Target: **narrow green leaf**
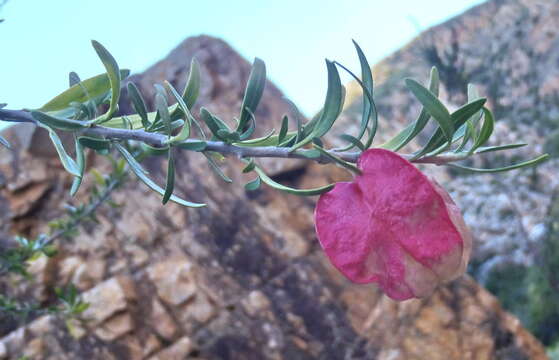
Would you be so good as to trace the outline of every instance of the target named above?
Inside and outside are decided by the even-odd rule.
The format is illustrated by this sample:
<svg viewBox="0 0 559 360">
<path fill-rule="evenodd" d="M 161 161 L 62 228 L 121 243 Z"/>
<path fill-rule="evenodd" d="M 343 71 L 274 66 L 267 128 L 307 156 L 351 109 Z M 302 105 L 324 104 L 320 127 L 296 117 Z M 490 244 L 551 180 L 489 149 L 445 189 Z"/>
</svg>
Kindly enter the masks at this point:
<svg viewBox="0 0 559 360">
<path fill-rule="evenodd" d="M 365 145 L 358 139 L 348 134 L 343 134 L 339 136 L 341 139 L 346 141 L 350 143 L 351 145 L 350 147 L 346 147 L 336 151 L 345 151 L 345 149 L 350 149 L 353 147 L 357 147 L 359 150 L 364 151 L 365 149 Z"/>
<path fill-rule="evenodd" d="M 78 138 L 78 142 L 83 146 L 100 152 L 108 152 L 110 149 L 110 141 L 102 139 L 82 136 Z"/>
<path fill-rule="evenodd" d="M 116 111 L 118 107 L 118 103 L 120 95 L 120 89 L 121 79 L 119 67 L 116 61 L 106 48 L 98 42 L 92 39 L 92 44 L 97 54 L 105 67 L 110 83 L 111 91 L 111 95 L 108 112 L 106 113 L 96 120 L 96 123 L 101 123 L 109 120 Z"/>
<path fill-rule="evenodd" d="M 296 144 L 291 147 L 291 152 L 311 142 L 313 138 L 319 138 L 328 132 L 338 117 L 342 110 L 345 95 L 345 91 L 343 87 L 336 67 L 333 62 L 326 60 L 326 62 L 328 73 L 328 88 L 324 106 L 320 118 L 313 124 L 313 120 L 304 126 L 303 131 L 305 138 L 299 140 Z"/>
<path fill-rule="evenodd" d="M 163 147 L 154 147 L 144 143 L 140 145 L 147 155 L 158 156 L 167 155 L 169 152 L 170 147 L 169 146 Z"/>
<path fill-rule="evenodd" d="M 278 135 L 274 135 L 275 131 L 273 128 L 269 133 L 262 137 L 253 139 L 236 142 L 235 145 L 245 147 L 268 146 L 275 146 L 277 143 Z M 288 134 L 289 138 L 290 134 Z"/>
<path fill-rule="evenodd" d="M 69 73 L 69 87 L 71 87 L 80 83 L 81 81 L 81 80 L 77 73 L 73 71 Z"/>
<path fill-rule="evenodd" d="M 289 119 L 288 119 L 287 115 L 283 115 L 285 116 L 282 119 L 282 121 L 280 131 L 278 135 L 278 145 L 282 143 L 284 141 L 288 131 L 288 123 Z"/>
<path fill-rule="evenodd" d="M 456 148 L 455 152 L 462 152 L 463 150 L 466 146 L 468 142 L 472 137 L 472 134 L 475 133 L 475 129 L 471 120 L 469 119 L 461 128 L 461 130 L 463 126 L 465 130 L 465 132 L 463 136 L 461 144 Z"/>
<path fill-rule="evenodd" d="M 356 80 L 363 90 L 363 108 L 360 129 L 356 139 L 360 140 L 364 135 L 372 117 L 373 123 L 369 132 L 369 137 L 367 141 L 367 148 L 371 146 L 378 127 L 378 113 L 373 98 L 373 80 L 371 68 L 363 52 L 355 40 L 353 42 L 359 57 L 361 69 L 361 80 L 352 72 L 344 66 L 336 62 L 340 66 L 345 70 Z M 357 145 L 353 144 L 339 150 L 340 151 L 346 151 Z"/>
<path fill-rule="evenodd" d="M 534 159 L 515 164 L 509 166 L 498 168 L 487 169 L 483 168 L 474 168 L 455 164 L 451 163 L 445 164 L 452 167 L 479 173 L 490 173 L 503 172 L 521 168 L 530 166 L 534 166 L 543 162 L 549 159 L 549 154 L 544 154 Z"/>
<path fill-rule="evenodd" d="M 316 150 L 320 152 L 321 155 L 329 159 L 335 163 L 347 169 L 353 173 L 356 174 L 361 174 L 361 170 L 356 166 L 353 164 L 343 160 L 337 156 L 334 155 L 325 150 L 324 148 L 315 144 L 313 146 Z"/>
<path fill-rule="evenodd" d="M 321 154 L 318 150 L 314 149 L 300 149 L 296 151 L 295 150 L 295 154 L 301 155 L 309 159 L 316 159 L 320 157 L 322 155 Z"/>
<path fill-rule="evenodd" d="M 185 142 L 174 144 L 174 146 L 187 150 L 201 152 L 199 151 L 204 151 L 208 144 L 204 141 L 187 141 L 189 142 Z"/>
<path fill-rule="evenodd" d="M 309 136 L 312 138 L 319 138 L 325 135 L 330 129 L 342 111 L 345 98 L 345 89 L 342 84 L 336 66 L 331 62 L 327 62 L 329 77 L 327 95 L 328 102 L 325 105 L 323 109 L 322 115 L 313 131 Z"/>
<path fill-rule="evenodd" d="M 218 131 L 221 130 L 226 130 L 227 132 L 231 132 L 231 129 L 220 119 L 208 111 L 206 108 L 202 107 L 200 110 L 200 115 L 202 119 L 206 124 L 214 136 L 219 138 Z"/>
<path fill-rule="evenodd" d="M 73 114 L 73 119 L 69 119 L 72 120 L 82 120 L 84 115 L 86 119 L 91 119 L 95 117 L 95 113 L 96 112 L 92 111 L 92 107 L 86 104 L 75 102 L 73 102 L 69 105 L 76 110 L 74 116 Z"/>
<path fill-rule="evenodd" d="M 461 107 L 451 114 L 451 118 L 456 128 L 460 128 L 464 123 L 478 112 L 482 108 L 486 101 L 486 99 L 482 98 L 476 100 Z M 413 160 L 417 159 L 426 154 L 432 152 L 439 153 L 444 150 L 447 145 L 444 145 L 446 141 L 441 129 L 437 128 L 436 132 L 431 137 L 426 145 L 419 152 L 415 154 Z M 453 137 L 452 141 L 459 140 L 459 136 Z"/>
<path fill-rule="evenodd" d="M 168 108 L 168 104 L 166 99 L 164 95 L 158 92 L 155 98 L 155 102 L 156 108 L 162 120 L 165 127 L 166 133 L 170 140 L 172 131 L 171 124 L 171 120 Z"/>
<path fill-rule="evenodd" d="M 164 83 L 166 87 L 171 94 L 175 99 L 177 101 L 178 107 L 182 112 L 185 120 L 185 123 L 179 134 L 171 138 L 171 143 L 180 142 L 186 140 L 190 135 L 191 122 L 195 121 L 187 105 L 183 99 L 178 93 L 174 87 L 166 80 Z"/>
<path fill-rule="evenodd" d="M 49 132 L 49 136 L 58 154 L 62 164 L 65 169 L 71 174 L 75 176 L 80 176 L 80 172 L 76 163 L 68 154 L 65 150 L 61 140 L 57 134 L 53 129 L 46 125 L 38 121 L 37 125 L 45 129 Z"/>
<path fill-rule="evenodd" d="M 212 155 L 211 154 L 203 153 L 207 160 L 210 167 L 214 172 L 216 174 L 224 181 L 227 183 L 231 183 L 234 181 L 225 175 L 219 166 L 212 157 Z"/>
<path fill-rule="evenodd" d="M 407 86 L 412 92 L 416 98 L 420 101 L 428 113 L 438 122 L 439 126 L 448 142 L 450 146 L 452 140 L 455 128 L 449 112 L 443 104 L 439 100 L 439 99 L 426 88 L 416 81 L 412 79 L 406 79 L 405 81 Z"/>
<path fill-rule="evenodd" d="M 484 115 L 484 119 L 483 124 L 477 137 L 476 141 L 472 147 L 471 152 L 475 151 L 479 147 L 484 145 L 489 139 L 493 132 L 494 126 L 494 119 L 492 113 L 488 109 L 484 107 L 483 109 Z"/>
<path fill-rule="evenodd" d="M 11 149 L 11 147 L 8 141 L 4 138 L 0 136 L 0 144 L 9 149 Z"/>
<path fill-rule="evenodd" d="M 182 97 L 188 109 L 192 109 L 199 95 L 200 87 L 200 68 L 199 64 L 194 57 L 191 62 L 189 74 L 184 91 Z"/>
<path fill-rule="evenodd" d="M 255 58 L 247 84 L 241 108 L 239 123 L 237 127 L 237 132 L 244 132 L 251 115 L 249 111 L 253 113 L 255 112 L 263 93 L 266 82 L 266 69 L 265 64 L 260 58 Z"/>
<path fill-rule="evenodd" d="M 522 147 L 528 145 L 524 143 L 519 143 L 517 144 L 511 144 L 498 146 L 480 147 L 474 151 L 476 154 L 505 150 L 507 150 Z"/>
<path fill-rule="evenodd" d="M 171 146 L 168 151 L 168 169 L 167 174 L 165 191 L 163 196 L 162 203 L 165 204 L 168 202 L 172 195 L 174 189 L 175 177 L 175 168 L 173 154 L 173 150 Z"/>
<path fill-rule="evenodd" d="M 257 190 L 260 186 L 261 184 L 261 180 L 259 176 L 253 180 L 246 184 L 245 185 L 245 189 L 248 191 L 253 191 Z"/>
<path fill-rule="evenodd" d="M 313 138 L 312 140 L 312 144 L 315 145 L 319 145 L 317 146 L 323 147 L 323 143 L 321 139 L 319 138 Z"/>
<path fill-rule="evenodd" d="M 296 189 L 285 186 L 276 182 L 265 174 L 265 173 L 260 167 L 256 166 L 255 170 L 261 179 L 266 184 L 271 187 L 291 194 L 303 196 L 307 196 L 318 195 L 329 191 L 333 188 L 335 184 L 330 184 L 322 187 L 311 189 Z"/>
<path fill-rule="evenodd" d="M 418 135 L 426 126 L 431 116 L 423 106 L 420 114 L 416 121 L 409 125 L 392 139 L 380 146 L 380 147 L 391 150 L 396 152 L 406 145 Z M 437 97 L 439 93 L 439 74 L 436 67 L 432 67 L 430 75 L 429 89 L 433 95 Z"/>
<path fill-rule="evenodd" d="M 88 96 L 84 92 L 80 85 L 76 84 L 55 97 L 37 110 L 43 112 L 57 112 L 69 108 L 71 102 L 75 102 L 86 103 L 88 100 Z M 104 73 L 82 81 L 79 83 L 84 87 L 91 98 L 99 100 L 100 98 L 104 98 L 105 95 L 111 88 L 110 80 L 106 73 Z M 120 70 L 121 79 L 125 78 L 129 75 L 130 71 L 126 69 Z"/>
<path fill-rule="evenodd" d="M 89 126 L 89 123 L 84 122 L 75 120 L 67 119 L 49 115 L 38 111 L 31 111 L 32 117 L 39 122 L 53 128 L 70 131 L 74 131 L 76 130 L 83 129 Z"/>
<path fill-rule="evenodd" d="M 249 138 L 254 133 L 256 125 L 255 117 L 252 111 L 248 110 L 250 116 L 248 124 L 249 124 L 245 131 L 241 134 L 240 133 L 239 139 L 241 140 L 245 140 Z"/>
<path fill-rule="evenodd" d="M 146 176 L 146 172 L 136 160 L 121 144 L 115 143 L 115 146 L 117 149 L 126 160 L 130 166 L 132 170 L 140 180 L 150 188 L 155 191 L 161 195 L 164 195 L 165 191 L 159 186 Z M 196 208 L 206 206 L 206 204 L 200 203 L 195 203 L 184 200 L 172 194 L 169 199 L 169 200 L 177 203 L 184 206 Z"/>
<path fill-rule="evenodd" d="M 179 120 L 175 120 L 170 123 L 171 133 L 180 128 L 184 125 L 184 120 L 180 119 Z M 158 125 L 154 127 L 152 125 L 152 129 L 149 130 L 152 132 L 156 132 L 167 131 L 167 128 L 165 124 L 160 121 L 159 121 Z"/>
<path fill-rule="evenodd" d="M 231 144 L 232 143 L 241 141 L 241 139 L 239 133 L 235 131 L 231 132 L 227 130 L 223 129 L 219 129 L 217 132 L 216 136 L 220 139 L 227 143 Z"/>
<path fill-rule="evenodd" d="M 244 169 L 241 171 L 244 173 L 248 173 L 254 170 L 254 169 L 256 165 L 253 159 L 250 159 L 248 163 Z"/>
<path fill-rule="evenodd" d="M 277 146 L 282 147 L 287 147 L 299 142 L 300 139 L 303 139 L 304 136 L 303 131 L 302 116 L 297 106 L 288 98 L 284 97 L 284 101 L 288 103 L 292 110 L 296 123 L 296 127 L 297 131 L 294 134 L 297 136 L 288 136 L 294 133 L 289 133 L 286 139 Z M 322 113 L 322 109 L 318 114 L 316 114 L 310 122 L 316 122 L 320 117 Z"/>
<path fill-rule="evenodd" d="M 147 108 L 144 100 L 138 88 L 132 81 L 127 84 L 128 95 L 136 112 L 141 119 L 143 128 L 148 129 L 151 124 L 148 118 L 147 112 Z"/>
<path fill-rule="evenodd" d="M 76 159 L 76 163 L 80 176 L 74 177 L 70 192 L 70 195 L 73 197 L 78 191 L 83 179 L 83 176 L 86 164 L 86 160 L 85 156 L 84 147 L 79 140 L 75 140 Z"/>
</svg>

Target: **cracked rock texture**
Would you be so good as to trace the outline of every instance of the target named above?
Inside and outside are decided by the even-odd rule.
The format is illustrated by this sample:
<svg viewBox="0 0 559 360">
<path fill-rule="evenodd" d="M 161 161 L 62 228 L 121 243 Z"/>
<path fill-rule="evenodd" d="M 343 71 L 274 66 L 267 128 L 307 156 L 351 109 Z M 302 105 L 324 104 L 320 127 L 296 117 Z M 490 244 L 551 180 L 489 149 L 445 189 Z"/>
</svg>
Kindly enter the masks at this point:
<svg viewBox="0 0 559 360">
<path fill-rule="evenodd" d="M 326 259 L 316 241 L 312 216 L 315 199 L 294 197 L 265 188 L 247 194 L 241 184 L 251 178 L 240 175 L 241 164 L 230 160 L 223 168 L 236 183 L 228 186 L 211 174 L 202 156 L 181 152 L 177 162 L 177 192 L 190 200 L 208 203 L 207 208 L 187 209 L 172 203 L 162 207 L 160 197 L 133 180 L 114 194 L 114 201 L 124 204 L 118 211 L 104 206 L 98 215 L 100 224 L 83 230 L 73 241 L 60 242 L 61 254 L 33 270 L 43 280 L 32 290 L 46 302 L 53 300 L 48 288 L 72 280 L 92 304 L 81 320 L 73 322 L 69 331 L 62 320 L 49 316 L 38 317 L 25 327 L 12 321 L 0 321 L 0 359 L 14 359 L 24 354 L 36 359 L 441 359 L 546 359 L 542 346 L 511 315 L 502 310 L 496 299 L 466 275 L 426 299 L 396 303 L 381 294 L 374 286 L 354 286 L 339 275 Z M 59 205 L 70 200 L 67 194 L 71 181 L 48 146 L 47 135 L 26 125 L 11 128 L 3 134 L 13 143 L 16 153 L 0 150 L 0 178 L 4 180 L 0 194 L 0 237 L 5 238 L 18 232 L 31 236 L 45 230 L 47 221 L 59 215 Z M 186 40 L 164 60 L 133 79 L 148 93 L 153 82 L 167 78 L 182 89 L 189 59 L 195 55 L 202 64 L 204 86 L 200 102 L 228 120 L 237 114 L 250 64 L 220 40 L 203 36 Z M 292 162 L 271 169 L 278 181 L 297 186 L 312 186 L 348 176 L 333 166 L 318 166 Z M 278 124 L 283 113 L 289 109 L 277 89 L 268 83 L 261 112 L 255 113 L 264 130 Z M 155 158 L 145 161 L 151 175 L 159 182 L 164 181 L 165 161 Z M 105 159 L 91 156 L 91 167 L 108 169 Z M 31 289 L 9 286 L 15 296 L 29 296 Z M 85 195 L 93 180 L 86 177 L 80 197 Z M 1 291 L 9 291 L 5 283 Z"/>
</svg>

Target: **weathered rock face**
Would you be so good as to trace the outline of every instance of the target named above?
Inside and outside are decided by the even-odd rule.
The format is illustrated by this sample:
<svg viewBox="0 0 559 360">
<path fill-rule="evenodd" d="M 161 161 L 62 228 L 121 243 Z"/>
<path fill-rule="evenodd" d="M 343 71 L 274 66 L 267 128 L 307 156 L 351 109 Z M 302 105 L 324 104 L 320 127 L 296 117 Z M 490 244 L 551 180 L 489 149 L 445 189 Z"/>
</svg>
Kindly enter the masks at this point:
<svg viewBox="0 0 559 360">
<path fill-rule="evenodd" d="M 496 124 L 494 144 L 527 143 L 525 148 L 500 154 L 479 156 L 471 160 L 469 165 L 477 167 L 497 167 L 537 156 L 546 151 L 559 148 L 559 143 L 547 138 L 559 125 L 559 29 L 555 25 L 559 16 L 559 2 L 542 0 L 493 0 L 476 7 L 457 17 L 426 31 L 405 47 L 374 67 L 377 83 L 375 96 L 381 118 L 379 130 L 386 140 L 388 135 L 394 135 L 403 125 L 415 120 L 420 110 L 418 103 L 404 85 L 403 78 L 410 77 L 426 82 L 431 66 L 436 65 L 440 72 L 442 85 L 441 98 L 453 109 L 465 103 L 467 83 L 473 83 L 477 86 L 481 95 L 488 98 L 488 106 L 495 112 Z M 559 162 L 555 159 L 536 168 L 500 174 L 470 175 L 435 167 L 427 168 L 449 191 L 461 209 L 476 238 L 474 256 L 478 265 L 475 274 L 482 281 L 492 268 L 509 263 L 530 265 L 545 229 L 544 223 L 554 189 L 559 185 Z M 357 126 L 360 113 L 360 100 L 354 97 L 346 109 L 346 122 Z M 409 152 L 417 149 L 418 144 L 412 144 L 402 151 Z M 347 93 L 358 94 L 354 83 Z"/>
<path fill-rule="evenodd" d="M 424 301 L 392 302 L 372 286 L 358 286 L 348 283 L 328 262 L 316 242 L 312 220 L 314 200 L 286 195 L 267 189 L 247 194 L 241 185 L 240 166 L 232 161 L 225 169 L 237 183 L 229 186 L 210 174 L 202 156 L 182 153 L 177 164 L 177 189 L 185 198 L 208 203 L 208 208 L 186 209 L 174 204 L 161 205 L 160 198 L 133 180 L 114 195 L 114 200 L 124 205 L 117 211 L 105 208 L 100 211 L 100 224 L 83 232 L 72 242 L 60 243 L 61 255 L 34 271 L 48 279 L 41 286 L 73 281 L 92 305 L 84 315 L 84 322 L 73 322 L 69 332 L 61 320 L 49 316 L 38 318 L 26 327 L 7 326 L 0 342 L 0 358 L 15 358 L 23 354 L 39 359 L 176 359 L 191 358 L 214 359 L 440 359 L 546 358 L 543 348 L 513 317 L 502 310 L 495 299 L 468 277 L 462 277 Z M 70 182 L 53 155 L 37 157 L 36 148 L 45 142 L 45 133 L 22 126 L 8 131 L 17 153 L 2 151 L 0 172 L 4 181 L 0 201 L 3 237 L 15 232 L 36 233 L 45 229 L 45 222 L 59 214 L 52 210 L 68 199 L 67 192 Z M 206 72 L 222 74 L 223 80 L 206 83 L 201 103 L 228 119 L 235 115 L 237 107 L 217 108 L 222 104 L 240 104 L 241 86 L 250 66 L 219 40 L 202 37 L 187 40 L 173 54 L 185 53 L 185 62 L 176 70 L 171 60 L 166 60 L 134 79 L 149 89 L 159 65 L 170 79 L 184 79 L 184 66 L 192 55 L 197 56 Z M 310 186 L 343 177 L 334 167 L 302 168 L 282 173 L 278 166 L 277 180 L 302 186 Z M 257 115 L 266 124 L 276 124 L 285 108 L 278 93 L 271 92 L 262 100 L 269 113 Z M 166 162 L 153 158 L 146 163 L 151 175 L 161 182 Z M 91 157 L 91 167 L 108 168 L 103 158 Z M 85 179 L 85 194 L 91 179 Z M 220 50 L 233 55 L 224 58 Z M 47 302 L 51 294 L 41 294 Z"/>
</svg>

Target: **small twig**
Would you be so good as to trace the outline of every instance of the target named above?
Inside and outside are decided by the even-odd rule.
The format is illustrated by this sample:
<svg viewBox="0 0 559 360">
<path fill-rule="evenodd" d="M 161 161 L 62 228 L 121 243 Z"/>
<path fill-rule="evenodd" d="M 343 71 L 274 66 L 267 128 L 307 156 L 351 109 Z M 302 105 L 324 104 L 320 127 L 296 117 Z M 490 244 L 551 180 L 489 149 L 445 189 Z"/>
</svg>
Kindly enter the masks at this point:
<svg viewBox="0 0 559 360">
<path fill-rule="evenodd" d="M 240 158 L 258 157 L 271 158 L 285 158 L 313 160 L 322 163 L 330 163 L 334 161 L 330 158 L 324 155 L 310 159 L 307 155 L 315 150 L 307 150 L 303 149 L 295 151 L 290 151 L 290 148 L 282 148 L 273 146 L 261 147 L 245 147 L 229 144 L 219 141 L 206 141 L 207 145 L 204 151 L 218 152 L 224 155 L 234 155 Z M 149 132 L 142 130 L 135 130 L 111 128 L 102 126 L 92 125 L 92 126 L 79 131 L 79 134 L 97 136 L 112 140 L 133 140 L 140 141 L 153 146 L 161 147 L 166 145 L 167 136 L 162 134 Z M 0 120 L 11 122 L 28 123 L 38 123 L 29 112 L 22 110 L 12 110 L 0 109 Z M 411 161 L 417 163 L 429 163 L 439 165 L 462 160 L 468 158 L 469 154 L 462 154 L 448 153 L 435 156 L 421 158 Z M 332 150 L 328 150 L 329 153 L 338 157 L 347 162 L 356 163 L 360 154 L 359 152 L 337 152 Z M 199 142 L 199 140 L 188 139 L 182 142 L 186 144 Z M 407 159 L 412 159 L 414 155 L 406 154 L 401 155 Z"/>
<path fill-rule="evenodd" d="M 69 230 L 73 229 L 79 225 L 83 221 L 95 213 L 99 206 L 101 206 L 110 196 L 113 191 L 121 184 L 121 180 L 112 180 L 102 193 L 98 196 L 94 202 L 90 204 L 84 212 L 78 216 L 72 219 L 72 220 L 68 225 L 66 229 L 62 229 L 57 231 L 52 234 L 45 240 L 44 244 L 49 244 L 55 240 L 65 235 Z"/>
</svg>

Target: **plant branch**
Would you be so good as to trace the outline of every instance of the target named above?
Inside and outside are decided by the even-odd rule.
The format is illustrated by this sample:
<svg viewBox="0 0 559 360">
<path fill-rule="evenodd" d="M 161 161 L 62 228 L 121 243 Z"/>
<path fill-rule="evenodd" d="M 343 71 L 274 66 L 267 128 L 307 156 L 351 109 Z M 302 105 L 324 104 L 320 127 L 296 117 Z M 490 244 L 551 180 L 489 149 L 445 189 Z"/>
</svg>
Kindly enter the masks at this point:
<svg viewBox="0 0 559 360">
<path fill-rule="evenodd" d="M 66 229 L 62 229 L 57 231 L 52 234 L 45 240 L 44 244 L 50 244 L 55 240 L 63 236 L 71 230 L 78 226 L 81 222 L 88 218 L 95 213 L 98 208 L 108 199 L 113 191 L 121 184 L 122 180 L 120 179 L 113 179 L 92 203 L 88 205 L 84 212 L 79 215 L 71 220 Z"/>
<path fill-rule="evenodd" d="M 330 163 L 334 160 L 324 155 L 318 157 L 310 158 L 310 154 L 316 152 L 313 150 L 306 150 L 304 149 L 293 151 L 289 148 L 271 146 L 261 147 L 246 147 L 229 144 L 219 141 L 206 141 L 207 145 L 204 151 L 218 152 L 224 155 L 234 155 L 240 158 L 258 157 L 269 158 L 287 158 L 312 160 L 322 163 Z M 167 136 L 159 133 L 147 132 L 143 130 L 133 130 L 112 128 L 95 125 L 78 131 L 80 135 L 98 136 L 112 140 L 136 140 L 153 146 L 160 147 L 166 146 Z M 29 112 L 22 110 L 14 110 L 0 109 L 0 120 L 18 123 L 38 123 Z M 462 160 L 467 158 L 471 155 L 465 154 L 448 153 L 439 155 L 424 157 L 412 161 L 416 163 L 429 163 L 439 165 Z M 348 162 L 356 163 L 360 155 L 360 152 L 339 152 L 328 149 L 328 153 Z M 199 140 L 189 139 L 181 142 L 185 144 L 199 142 Z M 412 159 L 412 155 L 403 154 L 402 156 L 407 159 Z"/>
</svg>

